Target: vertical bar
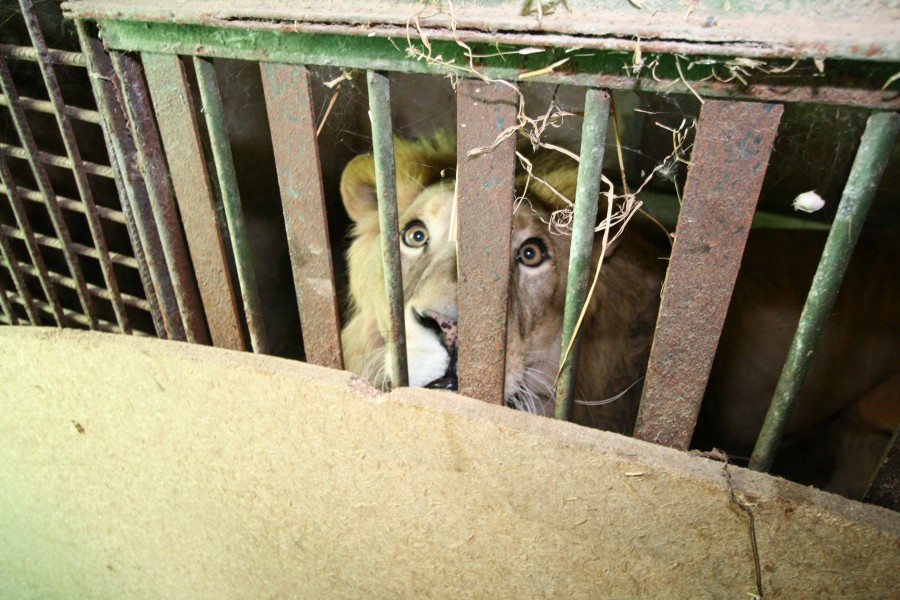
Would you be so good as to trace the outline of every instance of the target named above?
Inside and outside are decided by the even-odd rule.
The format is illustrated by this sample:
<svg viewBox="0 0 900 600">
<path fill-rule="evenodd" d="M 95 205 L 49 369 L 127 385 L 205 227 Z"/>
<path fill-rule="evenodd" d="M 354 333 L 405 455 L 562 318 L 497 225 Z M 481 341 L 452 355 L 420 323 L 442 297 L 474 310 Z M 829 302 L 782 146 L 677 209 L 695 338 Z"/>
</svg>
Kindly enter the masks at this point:
<svg viewBox="0 0 900 600">
<path fill-rule="evenodd" d="M 376 184 L 385 285 L 390 308 L 390 338 L 387 342 L 388 362 L 393 387 L 408 386 L 408 372 L 405 331 L 403 290 L 399 243 L 399 230 L 396 188 L 396 175 L 394 157 L 389 80 L 385 75 L 368 70 L 367 77 Z"/>
<path fill-rule="evenodd" d="M 900 115 L 886 112 L 873 114 L 869 118 L 814 278 L 771 403 L 749 464 L 750 469 L 768 472 L 776 454 L 801 387 L 813 358 L 815 350 L 830 313 L 877 187 L 886 167 L 900 127 Z"/>
<path fill-rule="evenodd" d="M 315 128 L 313 103 L 309 73 L 304 67 L 266 63 L 260 65 L 284 214 L 298 305 L 301 317 L 305 353 L 308 362 L 337 369 L 343 368 L 339 318 L 322 176 Z"/>
<path fill-rule="evenodd" d="M 194 57 L 193 62 L 199 85 L 203 112 L 205 116 L 217 175 L 234 256 L 239 285 L 253 351 L 257 353 L 269 353 L 261 304 L 248 240 L 231 150 L 225 123 L 225 117 L 213 62 L 208 59 Z"/>
<path fill-rule="evenodd" d="M 76 28 L 94 96 L 101 116 L 100 123 L 112 167 L 123 215 L 156 332 L 158 337 L 179 340 L 186 339 L 158 237 L 147 232 L 147 217 L 141 218 L 135 214 L 139 195 L 143 200 L 143 205 L 149 208 L 146 190 L 135 165 L 136 160 L 134 142 L 126 121 L 114 81 L 115 75 L 109 58 L 104 51 L 100 42 L 89 35 L 83 21 L 76 21 Z"/>
<path fill-rule="evenodd" d="M 458 132 L 458 161 L 457 186 L 459 235 L 458 246 L 458 264 L 459 270 L 458 303 L 459 308 L 458 341 L 461 350 L 457 366 L 460 393 L 492 403 L 503 404 L 504 398 L 507 317 L 511 263 L 512 215 L 515 196 L 515 134 L 509 136 L 490 152 L 473 156 L 468 155 L 469 150 L 493 145 L 498 135 L 515 124 L 518 112 L 516 91 L 505 85 L 474 80 L 460 82 L 457 93 Z"/>
<path fill-rule="evenodd" d="M 587 297 L 600 189 L 601 175 L 610 109 L 609 93 L 589 88 L 586 93 L 584 118 L 574 213 L 562 334 L 561 365 L 556 387 L 555 419 L 570 420 L 580 350 L 581 336 L 577 334 L 566 357 L 566 352 Z"/>
<path fill-rule="evenodd" d="M 9 299 L 8 299 L 6 290 L 1 279 L 0 282 L 0 310 L 6 315 L 10 325 L 18 325 L 18 318 L 14 312 L 14 308 L 10 303 Z"/>
<path fill-rule="evenodd" d="M 634 437 L 681 449 L 687 449 L 691 439 L 743 252 L 783 108 L 774 104 L 760 104 L 706 99 L 701 112 L 671 258 L 663 291 L 660 311 Z"/>
<path fill-rule="evenodd" d="M 9 169 L 5 157 L 0 152 L 0 179 L 6 189 L 7 195 L 30 258 L 39 275 L 39 280 L 50 308 L 50 312 L 53 316 L 57 326 L 61 327 L 65 326 L 65 318 L 62 307 L 57 295 L 41 253 L 33 230 Z"/>
<path fill-rule="evenodd" d="M 26 151 L 29 164 L 40 191 L 44 197 L 47 210 L 58 238 L 61 242 L 63 255 L 72 277 L 76 282 L 76 292 L 83 310 L 92 329 L 97 329 L 98 323 L 96 312 L 87 290 L 86 283 L 79 263 L 72 249 L 72 242 L 64 219 L 43 165 L 38 160 L 38 150 L 29 125 L 23 110 L 19 103 L 19 97 L 5 58 L 0 57 L 0 87 L 9 101 L 9 110 L 16 130 L 22 144 Z"/>
<path fill-rule="evenodd" d="M 157 118 L 184 227 L 213 344 L 218 347 L 243 350 L 245 347 L 223 242 L 219 234 L 215 205 L 203 153 L 197 121 L 183 64 L 178 56 L 144 53 L 142 57 L 144 69 Z"/>
<path fill-rule="evenodd" d="M 72 164 L 72 171 L 81 200 L 85 207 L 85 215 L 94 246 L 98 253 L 98 260 L 116 317 L 120 330 L 124 333 L 131 333 L 131 326 L 122 300 L 102 229 L 96 210 L 92 192 L 77 143 L 48 52 L 46 45 L 40 30 L 31 0 L 20 0 L 23 17 L 33 45 L 38 54 L 38 62 L 65 149 L 68 157 Z"/>
<path fill-rule="evenodd" d="M 864 496 L 863 501 L 881 506 L 896 511 L 900 510 L 900 444 L 897 439 L 900 435 L 900 427 L 898 427 L 887 446 L 878 468 Z"/>
<path fill-rule="evenodd" d="M 209 344 L 209 338 L 200 301 L 169 180 L 162 148 L 139 63 L 128 55 L 114 52 L 109 56 L 118 79 L 117 97 L 122 98 L 128 119 L 127 127 L 133 136 L 135 153 L 129 154 L 131 137 L 119 138 L 126 153 L 123 157 L 123 164 L 132 165 L 136 159 L 141 178 L 129 180 L 134 183 L 134 215 L 151 259 L 158 256 L 157 243 L 164 258 L 152 272 L 158 273 L 155 283 L 160 290 L 161 303 L 173 310 L 170 333 L 174 330 L 177 335 L 173 339 L 185 339 L 192 343 Z M 175 306 L 170 303 L 169 289 L 174 294 Z M 181 326 L 175 317 L 180 317 Z"/>
<path fill-rule="evenodd" d="M 10 247 L 4 232 L 0 230 L 0 253 L 10 273 L 19 296 L 23 302 L 27 315 L 32 325 L 40 325 L 41 321 L 31 293 L 28 289 L 20 268 L 19 264 Z M 16 317 L 14 313 L 10 313 L 14 321 Z"/>
</svg>

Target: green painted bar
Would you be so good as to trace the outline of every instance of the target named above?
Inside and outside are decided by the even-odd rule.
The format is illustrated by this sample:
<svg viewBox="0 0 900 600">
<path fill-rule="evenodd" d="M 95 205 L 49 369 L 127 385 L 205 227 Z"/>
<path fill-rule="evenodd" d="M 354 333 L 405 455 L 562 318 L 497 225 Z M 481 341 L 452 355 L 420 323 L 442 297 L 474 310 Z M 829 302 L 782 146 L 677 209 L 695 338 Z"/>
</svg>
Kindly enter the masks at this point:
<svg viewBox="0 0 900 600">
<path fill-rule="evenodd" d="M 595 234 L 604 150 L 607 133 L 610 108 L 610 98 L 608 92 L 589 88 L 586 93 L 584 122 L 582 128 L 581 159 L 579 165 L 570 253 L 560 361 L 561 368 L 556 385 L 556 398 L 555 419 L 570 420 L 577 373 L 580 344 L 580 337 L 574 331 L 586 300 L 590 279 L 592 251 Z M 574 333 L 576 337 L 569 347 Z"/>
<path fill-rule="evenodd" d="M 750 460 L 749 468 L 759 471 L 768 471 L 774 460 L 798 395 L 813 358 L 819 340 L 829 315 L 879 182 L 886 167 L 900 127 L 900 115 L 893 113 L 877 113 L 870 116 L 846 185 L 792 343 L 761 432 Z"/>
<path fill-rule="evenodd" d="M 367 78 L 374 159 L 385 285 L 390 307 L 390 336 L 387 342 L 389 357 L 390 378 L 394 387 L 408 386 L 408 375 L 404 315 L 403 289 L 399 243 L 399 228 L 396 191 L 396 177 L 394 155 L 389 80 L 385 75 L 374 71 L 367 71 Z"/>
<path fill-rule="evenodd" d="M 865 77 L 834 84 L 814 76 L 786 80 L 773 77 L 746 87 L 736 81 L 720 82 L 712 75 L 714 66 L 725 73 L 733 57 L 724 54 L 716 62 L 692 62 L 684 56 L 705 57 L 722 46 L 716 44 L 696 45 L 681 42 L 651 54 L 645 47 L 652 39 L 640 45 L 629 38 L 614 48 L 603 47 L 605 37 L 592 40 L 602 46 L 571 53 L 579 38 L 563 37 L 552 43 L 526 35 L 474 33 L 465 32 L 465 41 L 475 55 L 489 55 L 474 62 L 480 72 L 490 77 L 514 82 L 527 72 L 532 82 L 589 86 L 607 89 L 639 89 L 645 92 L 684 93 L 697 92 L 707 97 L 857 105 L 891 110 L 900 108 L 900 97 L 885 94 L 879 87 L 897 72 L 895 63 L 853 63 L 849 71 Z M 305 65 L 329 65 L 347 68 L 446 75 L 452 70 L 434 61 L 418 60 L 408 55 L 405 28 L 394 28 L 393 33 L 374 30 L 378 35 L 361 35 L 353 27 L 325 31 L 280 31 L 275 23 L 269 28 L 252 28 L 260 24 L 232 23 L 227 28 L 209 25 L 98 19 L 106 46 L 120 50 L 216 57 Z M 469 61 L 464 49 L 451 39 L 444 39 L 440 30 L 428 30 L 431 54 L 456 65 L 467 65 Z M 789 58 L 765 57 L 766 69 L 793 69 Z M 645 66 L 636 77 L 628 72 L 642 47 L 645 64 L 654 63 L 652 70 Z M 542 45 L 541 52 L 514 53 L 524 48 L 532 49 L 536 43 Z M 425 48 L 415 35 L 411 39 L 418 52 Z M 548 65 L 565 60 L 559 68 L 543 71 Z M 816 71 L 810 60 L 804 64 L 805 71 Z M 496 56 L 498 49 L 511 54 Z M 455 74 L 465 76 L 465 72 L 454 69 Z"/>
<path fill-rule="evenodd" d="M 208 59 L 194 57 L 193 61 L 211 145 L 212 152 L 235 262 L 239 285 L 253 351 L 257 353 L 269 353 L 263 315 L 245 224 L 231 149 L 226 127 L 224 111 L 216 77 L 214 63 Z"/>
</svg>

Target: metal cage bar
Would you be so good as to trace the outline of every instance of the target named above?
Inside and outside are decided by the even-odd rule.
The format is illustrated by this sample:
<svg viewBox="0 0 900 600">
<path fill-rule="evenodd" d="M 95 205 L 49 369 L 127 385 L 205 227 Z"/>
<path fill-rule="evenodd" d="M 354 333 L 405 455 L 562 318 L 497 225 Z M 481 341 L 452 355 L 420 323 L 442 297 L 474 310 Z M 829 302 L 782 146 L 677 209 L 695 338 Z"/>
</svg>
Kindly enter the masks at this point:
<svg viewBox="0 0 900 600">
<path fill-rule="evenodd" d="M 92 241 L 97 251 L 99 264 L 106 286 L 110 293 L 110 300 L 119 326 L 123 333 L 131 333 L 131 324 L 120 295 L 118 283 L 110 259 L 104 234 L 95 207 L 93 193 L 86 174 L 75 134 L 65 109 L 65 103 L 54 71 L 47 53 L 47 47 L 36 18 L 31 0 L 20 0 L 24 20 L 33 45 L 40 58 L 38 63 L 68 158 L 72 165 L 72 170 L 78 192 L 85 209 L 85 214 Z"/>
<path fill-rule="evenodd" d="M 13 307 L 8 299 L 6 290 L 1 278 L 0 280 L 0 312 L 0 321 L 5 322 L 11 325 L 18 325 L 18 318 L 14 311 Z"/>
<path fill-rule="evenodd" d="M 126 218 L 124 212 L 94 204 L 93 210 L 100 218 L 121 224 L 126 224 Z M 57 201 L 61 208 L 74 212 L 78 212 L 84 214 L 87 210 L 84 204 L 77 200 L 57 195 Z M 17 186 L 17 192 L 21 198 L 27 200 L 39 203 L 43 203 L 43 197 L 39 192 L 25 188 L 21 186 Z M 6 193 L 6 189 L 5 185 L 0 185 L 0 193 Z"/>
<path fill-rule="evenodd" d="M 248 239 L 231 149 L 225 122 L 225 115 L 212 60 L 194 57 L 193 62 L 201 98 L 203 113 L 205 117 L 228 230 L 252 349 L 257 353 L 269 353 L 264 320 Z"/>
<path fill-rule="evenodd" d="M 24 308 L 32 325 L 40 325 L 41 322 L 31 294 L 25 282 L 22 272 L 22 266 L 16 258 L 9 245 L 8 241 L 4 232 L 0 230 L 0 254 L 12 278 L 19 297 L 23 300 Z M 17 321 L 16 315 L 11 308 L 7 311 L 13 320 Z M 11 324 L 18 324 L 14 322 Z"/>
<path fill-rule="evenodd" d="M 588 89 L 586 93 L 580 157 L 574 211 L 564 314 L 561 340 L 562 344 L 559 373 L 555 389 L 556 397 L 555 418 L 570 420 L 577 375 L 581 336 L 577 334 L 576 327 L 587 299 L 600 191 L 601 176 L 610 110 L 610 95 L 602 90 Z"/>
<path fill-rule="evenodd" d="M 81 53 L 52 49 L 48 49 L 47 55 L 54 64 L 79 67 L 86 67 L 85 57 Z M 0 56 L 21 60 L 36 61 L 40 60 L 40 55 L 34 48 L 26 46 L 19 46 L 7 44 L 0 44 Z"/>
<path fill-rule="evenodd" d="M 64 109 L 65 114 L 70 118 L 94 124 L 102 124 L 102 117 L 98 111 L 70 106 L 66 105 Z M 47 114 L 54 114 L 54 109 L 51 102 L 22 96 L 19 96 L 19 103 L 24 109 Z M 0 95 L 0 105 L 6 106 L 10 106 L 10 100 L 3 95 Z"/>
<path fill-rule="evenodd" d="M 900 510 L 900 441 L 900 426 L 898 426 L 886 448 L 877 470 L 864 496 L 863 501 L 879 505 L 896 511 Z"/>
<path fill-rule="evenodd" d="M 260 66 L 291 260 L 295 289 L 302 327 L 304 349 L 307 361 L 318 365 L 341 369 L 343 364 L 339 317 L 323 184 L 315 124 L 310 76 L 305 67 L 267 63 Z"/>
<path fill-rule="evenodd" d="M 399 242 L 399 231 L 393 137 L 390 103 L 390 84 L 386 75 L 373 71 L 367 71 L 367 78 L 374 159 L 381 242 L 384 270 L 385 290 L 390 306 L 389 338 L 386 342 L 390 380 L 394 387 L 409 385 L 404 314 L 404 304 Z"/>
<path fill-rule="evenodd" d="M 886 167 L 900 128 L 900 116 L 895 113 L 876 113 L 869 117 L 846 185 L 794 336 L 759 437 L 749 463 L 751 470 L 768 471 L 773 462 L 800 390 L 810 366 L 819 340 L 824 329 L 876 190 Z"/>
<path fill-rule="evenodd" d="M 115 82 L 116 76 L 109 57 L 104 51 L 100 42 L 88 34 L 84 23 L 78 20 L 75 25 L 98 110 L 102 116 L 101 125 L 110 160 L 116 174 L 115 181 L 120 200 L 122 221 L 126 226 L 138 266 L 140 276 L 157 334 L 161 338 L 184 339 L 184 331 L 171 287 L 171 280 L 160 245 L 158 233 L 153 228 L 148 234 L 147 219 L 142 218 L 137 207 L 139 203 L 138 198 L 142 198 L 144 206 L 149 206 L 146 189 L 134 163 L 137 163 L 135 144 L 124 114 L 123 102 L 119 101 Z M 106 214 L 105 218 L 116 221 L 111 214 Z"/>
<path fill-rule="evenodd" d="M 26 148 L 19 147 L 5 143 L 0 143 L 0 149 L 5 154 L 12 157 L 27 160 L 35 159 L 39 164 L 69 169 L 75 169 L 75 164 L 69 157 L 61 156 L 38 150 L 32 152 Z M 81 166 L 87 173 L 108 178 L 114 178 L 114 172 L 111 167 L 87 161 L 82 161 Z M 20 108 L 24 107 L 18 102 L 10 102 L 8 105 L 11 110 L 15 107 Z"/>
<path fill-rule="evenodd" d="M 78 282 L 77 294 L 83 311 L 93 329 L 97 324 L 97 315 L 86 288 L 85 278 L 72 247 L 72 242 L 68 229 L 43 165 L 39 160 L 37 147 L 22 107 L 18 105 L 18 94 L 5 58 L 0 58 L 0 87 L 11 102 L 10 111 L 13 123 L 26 152 L 26 158 L 39 188 L 46 200 L 45 205 L 58 238 L 65 261 L 73 278 Z M 14 184 L 11 179 L 4 184 L 11 189 Z"/>
<path fill-rule="evenodd" d="M 142 61 L 168 162 L 177 201 L 213 345 L 233 349 L 245 349 L 234 291 L 223 241 L 220 236 L 215 204 L 201 143 L 197 119 L 182 59 L 173 55 L 143 54 Z"/>
<path fill-rule="evenodd" d="M 108 56 L 87 33 L 84 23 L 79 21 L 75 26 L 86 64 L 90 83 L 98 109 L 98 114 L 102 116 L 100 123 L 110 162 L 116 175 L 114 179 L 122 211 L 117 211 L 98 206 L 94 208 L 102 218 L 125 225 L 138 266 L 138 270 L 156 335 L 163 339 L 171 337 L 165 318 L 160 307 L 159 290 L 153 278 L 147 256 L 147 249 L 138 230 L 132 208 L 132 194 L 134 186 L 129 184 L 134 175 L 135 168 L 122 163 L 122 146 L 129 143 L 133 149 L 131 134 L 123 124 L 122 106 L 113 100 L 115 96 L 114 73 Z M 67 206 L 68 200 L 58 196 L 61 205 Z M 71 208 L 84 207 L 79 203 L 73 202 Z"/>
<path fill-rule="evenodd" d="M 508 129 L 517 123 L 519 97 L 516 91 L 499 83 L 488 83 L 478 80 L 461 81 L 457 90 L 457 188 L 459 239 L 458 244 L 458 344 L 467 350 L 458 356 L 457 370 L 460 393 L 496 404 L 504 403 L 507 314 L 512 258 L 510 254 L 515 186 L 515 133 Z M 468 153 L 476 148 L 492 147 L 500 135 L 506 136 L 492 151 L 472 156 Z"/>
<path fill-rule="evenodd" d="M 50 281 L 47 268 L 39 248 L 37 237 L 31 226 L 30 222 L 12 179 L 5 157 L 0 153 L 0 180 L 3 184 L 18 226 L 18 230 L 8 226 L 3 226 L 0 235 L 18 237 L 23 240 L 32 263 L 38 270 L 40 284 L 46 298 L 52 309 L 49 313 L 53 316 L 56 325 L 62 327 L 65 323 L 65 317 L 55 289 Z"/>
<path fill-rule="evenodd" d="M 759 195 L 783 109 L 781 105 L 709 100 L 702 107 L 672 253 L 663 289 L 661 305 L 634 436 L 647 441 L 682 449 L 689 447 Z"/>
<path fill-rule="evenodd" d="M 57 250 L 64 251 L 65 247 L 61 241 L 54 237 L 32 232 L 21 231 L 6 225 L 2 225 L 4 232 L 11 237 L 24 240 L 28 240 L 29 236 L 33 236 L 34 239 L 39 245 L 52 248 Z M 109 254 L 111 263 L 130 268 L 137 268 L 137 262 L 135 258 L 122 254 L 111 252 Z M 95 248 L 76 243 L 72 243 L 69 248 L 72 253 L 94 259 L 98 259 L 98 253 Z M 87 283 L 85 283 L 85 289 L 87 289 Z"/>
<path fill-rule="evenodd" d="M 134 141 L 133 154 L 129 136 L 118 138 L 122 145 L 116 152 L 123 153 L 118 159 L 122 165 L 128 166 L 136 163 L 141 178 L 137 178 L 129 171 L 129 200 L 134 203 L 133 211 L 147 254 L 152 273 L 156 273 L 160 304 L 170 318 L 170 338 L 175 333 L 174 339 L 184 339 L 193 343 L 209 343 L 209 336 L 171 188 L 163 154 L 140 64 L 134 59 L 122 53 L 112 53 L 110 57 L 112 66 L 120 84 L 116 89 L 116 100 L 107 105 L 115 119 L 117 107 L 124 106 L 127 114 L 127 124 L 116 125 L 117 131 L 127 128 Z M 95 56 L 102 62 L 102 50 L 95 49 Z"/>
</svg>

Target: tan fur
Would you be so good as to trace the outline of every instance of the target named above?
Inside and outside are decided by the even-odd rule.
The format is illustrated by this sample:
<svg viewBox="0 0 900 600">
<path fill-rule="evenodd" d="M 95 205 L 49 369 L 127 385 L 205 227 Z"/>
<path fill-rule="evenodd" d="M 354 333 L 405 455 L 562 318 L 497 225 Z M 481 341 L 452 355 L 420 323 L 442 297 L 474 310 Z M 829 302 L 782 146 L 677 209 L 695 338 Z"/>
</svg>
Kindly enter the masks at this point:
<svg viewBox="0 0 900 600">
<path fill-rule="evenodd" d="M 632 223 L 613 253 L 606 257 L 597 291 L 591 301 L 585 323 L 576 399 L 596 401 L 615 396 L 637 382 L 627 395 L 605 406 L 594 408 L 576 405 L 575 420 L 584 424 L 630 433 L 656 316 L 665 262 L 639 222 Z M 400 230 L 416 218 L 427 224 L 430 237 L 426 250 L 418 253 L 401 245 L 411 383 L 422 370 L 431 377 L 447 359 L 424 356 L 430 352 L 441 354 L 436 334 L 419 329 L 408 311 L 430 309 L 456 317 L 456 245 L 447 239 L 456 155 L 453 139 L 442 137 L 414 142 L 397 139 L 395 145 Z M 552 414 L 551 388 L 558 364 L 570 237 L 551 234 L 546 221 L 560 203 L 546 187 L 531 181 L 526 198 L 514 215 L 512 257 L 523 242 L 536 236 L 543 241 L 551 258 L 534 269 L 514 262 L 507 336 L 506 401 L 543 414 Z M 341 189 L 345 205 L 355 224 L 348 256 L 352 312 L 342 335 L 346 368 L 367 377 L 375 386 L 385 386 L 384 345 L 388 314 L 383 282 L 372 156 L 354 158 L 343 174 Z M 577 164 L 555 153 L 534 158 L 534 171 L 569 198 L 575 198 Z M 519 174 L 516 187 L 521 195 L 527 175 Z M 594 265 L 599 255 L 599 244 L 595 244 Z M 441 172 L 446 169 L 448 178 L 441 180 Z"/>
</svg>

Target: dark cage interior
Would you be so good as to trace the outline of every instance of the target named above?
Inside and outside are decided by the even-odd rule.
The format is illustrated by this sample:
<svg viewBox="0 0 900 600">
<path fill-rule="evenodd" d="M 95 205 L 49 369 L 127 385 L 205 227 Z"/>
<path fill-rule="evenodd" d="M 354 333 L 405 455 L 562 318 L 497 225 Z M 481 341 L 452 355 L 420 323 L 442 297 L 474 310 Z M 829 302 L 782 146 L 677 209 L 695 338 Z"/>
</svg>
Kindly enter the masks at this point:
<svg viewBox="0 0 900 600">
<path fill-rule="evenodd" d="M 732 461 L 859 499 L 883 464 L 869 498 L 896 509 L 896 433 L 900 416 L 900 285 L 895 264 L 900 246 L 898 175 L 896 58 L 834 57 L 687 58 L 681 46 L 641 54 L 641 43 L 591 50 L 562 35 L 559 48 L 534 48 L 526 36 L 492 44 L 475 28 L 465 43 L 436 27 L 432 44 L 421 27 L 385 22 L 383 37 L 341 36 L 340 25 L 237 20 L 217 34 L 216 23 L 167 20 L 152 11 L 119 21 L 89 6 L 65 20 L 58 2 L 25 1 L 0 8 L 0 323 L 72 327 L 210 344 L 353 370 L 377 386 L 438 384 L 480 398 L 684 449 L 725 451 Z M 756 458 L 771 399 L 792 381 L 778 383 L 804 308 L 831 228 L 860 236 L 834 306 L 826 304 L 820 345 L 796 351 L 816 358 L 802 369 L 795 407 L 776 427 L 777 456 Z M 361 322 L 367 297 L 384 293 L 379 213 L 393 196 L 396 257 L 404 278 L 376 330 Z M 446 246 L 453 260 L 441 293 L 453 302 L 413 306 L 419 256 Z M 571 333 L 582 304 L 565 285 L 579 259 L 582 295 L 602 260 L 598 286 L 579 335 Z M 847 216 L 841 197 L 874 194 L 870 209 Z M 481 330 L 464 321 L 495 303 L 504 317 L 484 317 Z M 353 358 L 348 336 L 363 336 L 361 357 Z M 470 67 L 442 71 L 456 56 L 471 59 Z M 824 199 L 824 208 L 799 206 L 801 198 Z M 492 205 L 491 185 L 512 203 Z M 600 206 L 580 217 L 578 208 L 600 197 Z M 439 367 L 416 344 L 437 348 Z M 511 376 L 520 357 L 524 384 Z M 183 26 L 186 41 L 165 36 Z M 373 263 L 379 276 L 357 269 Z M 482 64 L 493 76 L 478 80 Z M 465 187 L 482 175 L 475 193 Z"/>
</svg>

